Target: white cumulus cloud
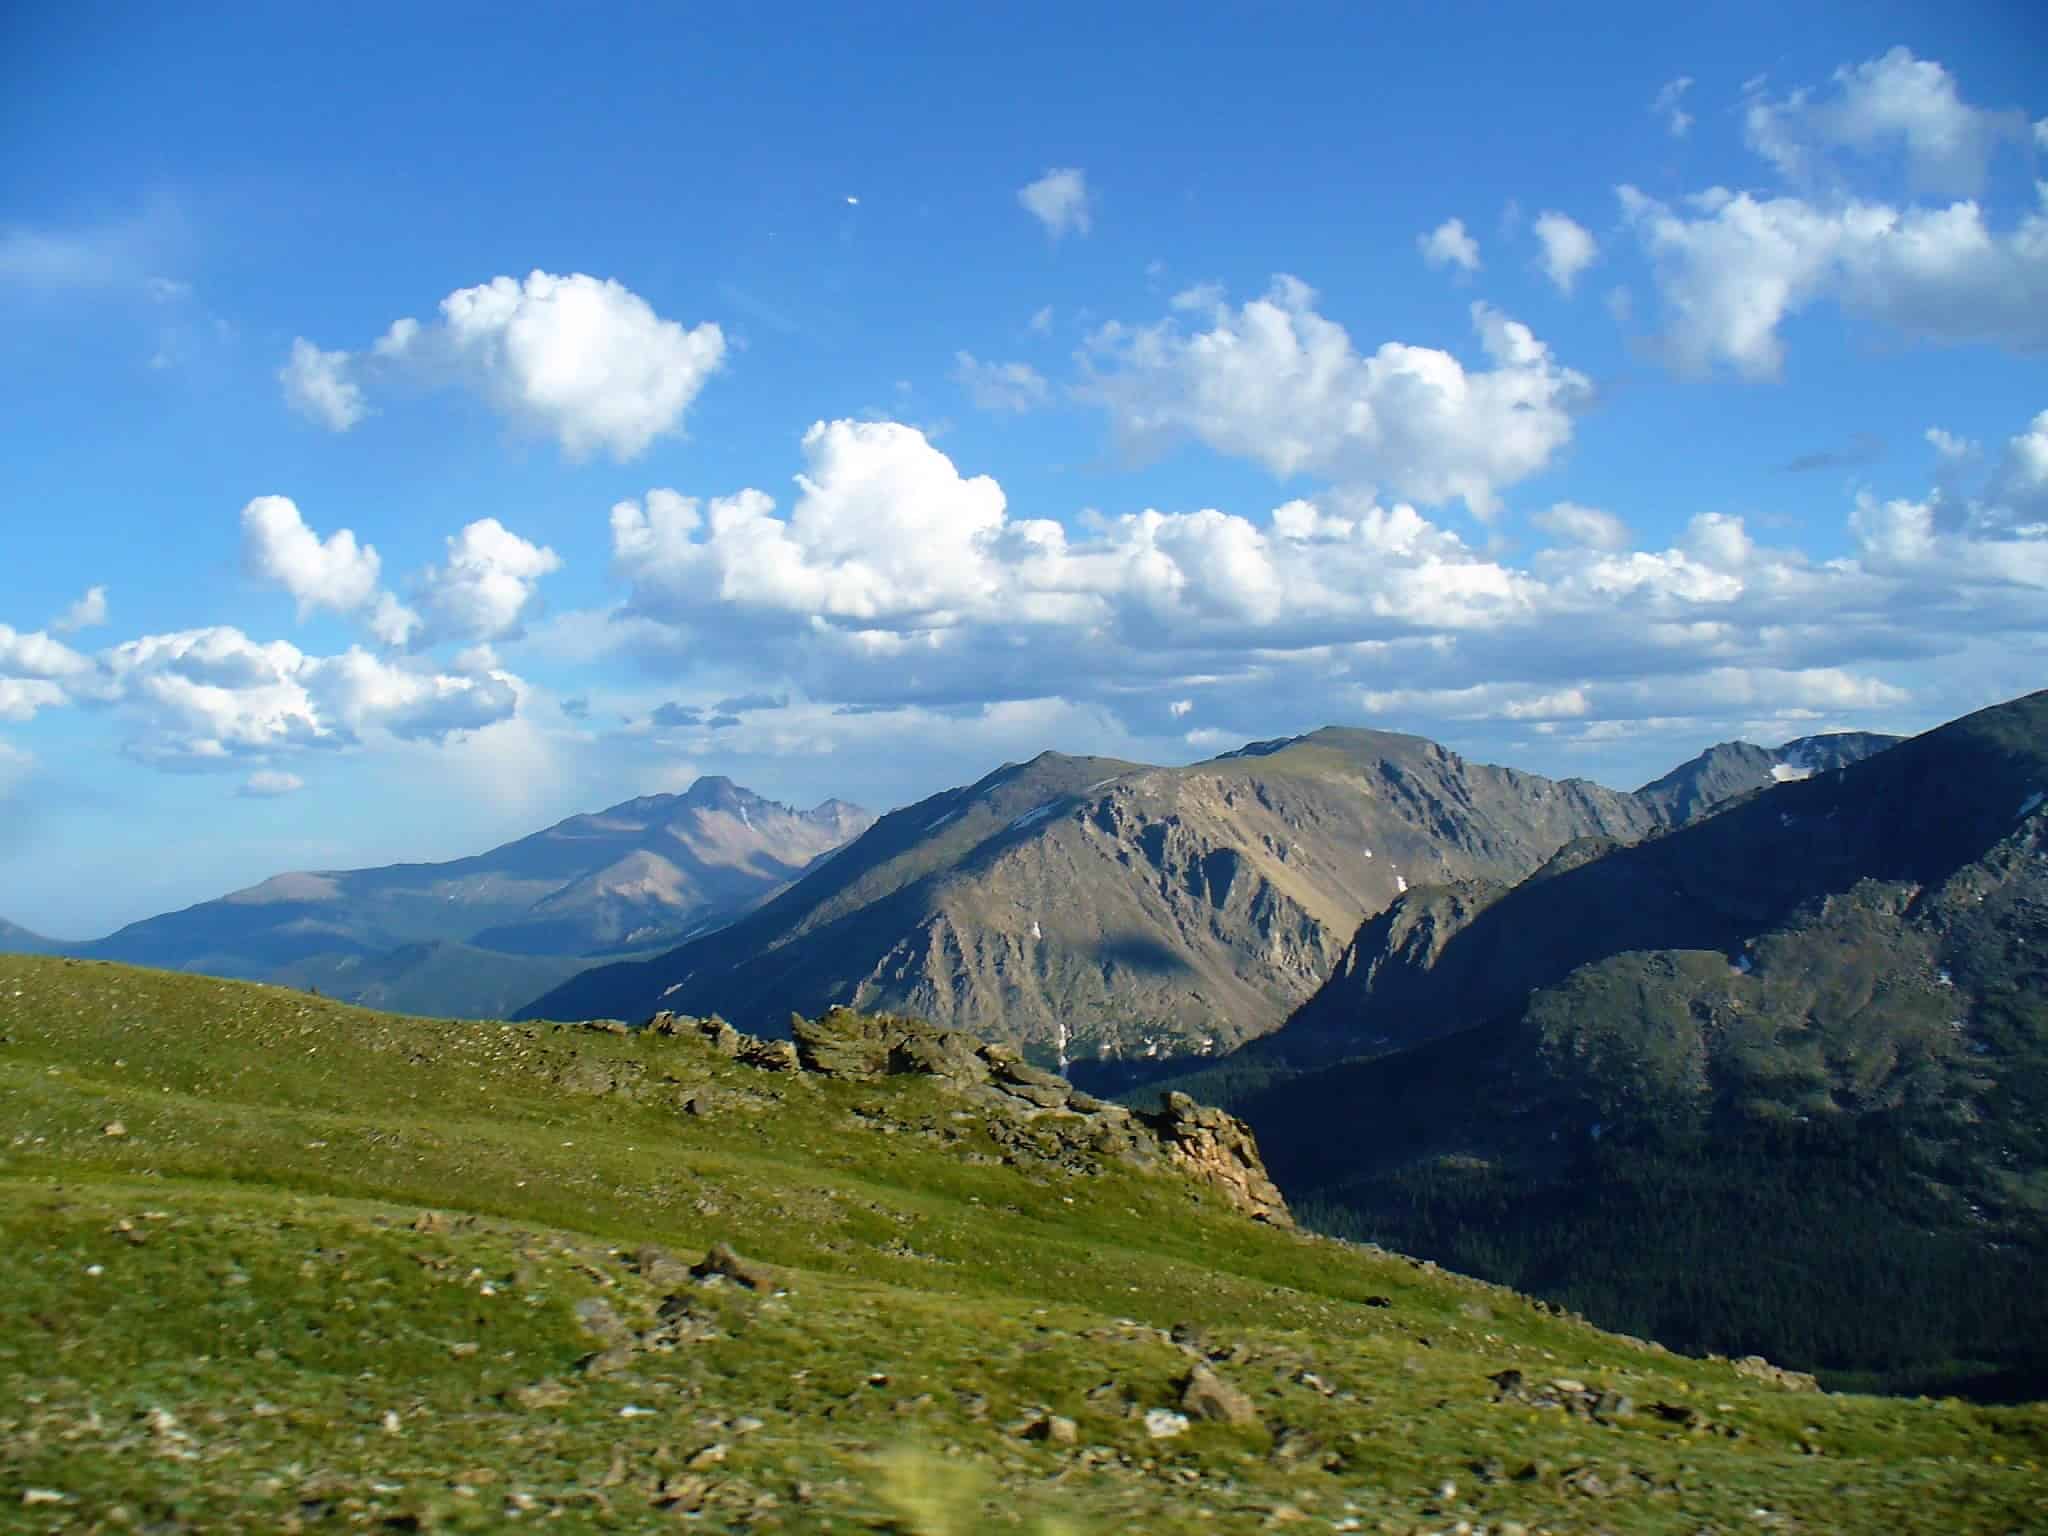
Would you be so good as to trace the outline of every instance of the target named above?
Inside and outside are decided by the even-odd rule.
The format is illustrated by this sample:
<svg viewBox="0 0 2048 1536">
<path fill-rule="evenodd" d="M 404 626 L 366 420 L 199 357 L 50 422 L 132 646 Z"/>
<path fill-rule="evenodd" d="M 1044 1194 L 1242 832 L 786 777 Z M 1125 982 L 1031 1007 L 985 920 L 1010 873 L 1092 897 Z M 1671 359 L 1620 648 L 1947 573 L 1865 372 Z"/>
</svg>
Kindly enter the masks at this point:
<svg viewBox="0 0 2048 1536">
<path fill-rule="evenodd" d="M 978 408 L 985 410 L 1024 413 L 1044 405 L 1050 400 L 1050 387 L 1046 379 L 1034 368 L 1023 362 L 999 363 L 981 361 L 963 350 L 956 353 L 954 376 Z"/>
<path fill-rule="evenodd" d="M 356 647 L 334 657 L 314 657 L 283 641 L 259 642 L 229 625 L 144 636 L 101 652 L 93 697 L 117 706 L 131 727 L 126 750 L 145 763 L 178 770 L 226 768 L 282 752 L 358 745 L 371 732 L 406 740 L 443 740 L 511 716 L 517 707 L 516 687 L 507 674 L 459 675 L 416 664 L 383 660 Z"/>
<path fill-rule="evenodd" d="M 536 597 L 539 580 L 560 568 L 562 562 L 553 549 L 534 544 L 505 528 L 496 518 L 475 520 L 447 540 L 446 562 L 423 571 L 417 584 L 432 636 L 488 641 L 517 634 Z"/>
<path fill-rule="evenodd" d="M 1547 278 L 1564 294 L 1570 295 L 1577 276 L 1598 258 L 1597 243 L 1589 231 L 1564 214 L 1546 210 L 1537 217 L 1532 227 L 1542 247 L 1540 266 Z"/>
<path fill-rule="evenodd" d="M 1843 151 L 1866 157 L 1897 149 L 1915 188 L 1938 195 L 1968 197 L 1981 193 L 1993 154 L 2003 142 L 2025 145 L 2031 132 L 2026 113 L 2017 109 L 1995 111 L 1964 103 L 1954 77 L 1937 61 L 1920 59 L 1901 45 L 1877 58 L 1836 70 L 1828 92 L 1800 89 L 1777 101 L 1759 93 L 1746 106 L 1744 124 L 1747 142 L 1796 184 L 1829 180 L 1829 156 Z"/>
<path fill-rule="evenodd" d="M 1694 373 L 1727 362 L 1749 377 L 1775 377 L 1784 360 L 1780 327 L 1790 316 L 1826 298 L 1914 337 L 1940 342 L 1993 344 L 2031 352 L 2048 346 L 2048 184 L 2042 185 L 2043 204 L 2004 235 L 1991 230 L 1976 203 L 1907 209 L 1856 201 L 1825 207 L 1797 197 L 1765 198 L 1716 188 L 1688 199 L 1682 212 L 1627 185 L 1619 189 L 1624 213 L 1654 265 L 1667 322 L 1664 341 L 1672 363 Z"/>
<path fill-rule="evenodd" d="M 1253 459 L 1281 476 L 1307 472 L 1386 486 L 1396 494 L 1431 506 L 1459 497 L 1478 516 L 1492 513 L 1500 491 L 1546 468 L 1572 436 L 1573 413 L 1591 399 L 1589 380 L 1559 363 L 1529 329 L 1482 302 L 1470 306 L 1472 323 L 1490 367 L 1470 368 L 1444 350 L 1393 342 L 1361 354 L 1344 328 L 1316 311 L 1314 290 L 1283 275 L 1264 296 L 1233 310 L 1219 303 L 1203 323 L 1174 318 L 1140 328 L 1111 323 L 1091 337 L 1085 396 L 1105 407 L 1126 450 L 1147 454 L 1190 436 L 1225 454 Z"/>
<path fill-rule="evenodd" d="M 1681 104 L 1685 95 L 1695 82 L 1690 76 L 1678 76 L 1660 88 L 1651 105 L 1651 112 L 1662 120 L 1671 136 L 1681 138 L 1686 136 L 1694 120 L 1692 116 L 1683 110 Z"/>
<path fill-rule="evenodd" d="M 1549 509 L 1534 516 L 1532 522 L 1561 543 L 1605 551 L 1627 549 L 1633 536 L 1626 523 L 1612 513 L 1566 501 L 1556 503 Z"/>
<path fill-rule="evenodd" d="M 1770 543 L 1750 520 L 1702 513 L 1667 547 L 1641 548 L 1618 516 L 1563 502 L 1534 519 L 1551 539 L 1519 565 L 1472 546 L 1410 505 L 1341 490 L 1289 501 L 1260 517 L 1205 509 L 1082 515 L 1073 525 L 1015 514 L 993 480 L 965 474 L 913 429 L 889 422 L 822 422 L 806 434 L 798 497 L 786 511 L 757 489 L 706 500 L 662 489 L 613 509 L 614 562 L 630 597 L 602 628 L 652 670 L 683 676 L 698 668 L 791 691 L 791 707 L 733 729 L 760 750 L 824 750 L 838 724 L 903 711 L 954 714 L 1048 699 L 1110 714 L 1130 729 L 1175 733 L 1199 696 L 1206 729 L 1242 740 L 1312 719 L 1380 712 L 1415 730 L 1455 721 L 1590 746 L 1650 731 L 1800 734 L 1830 725 L 1952 714 L 1956 686 L 2019 692 L 2048 631 L 2048 524 L 2023 521 L 1990 499 L 2008 485 L 2032 497 L 2048 464 L 2048 419 L 2020 431 L 1981 494 L 1857 500 L 1843 508 L 1849 553 L 1822 561 Z M 677 710 L 665 733 L 688 751 L 709 722 Z"/>
<path fill-rule="evenodd" d="M 340 529 L 323 540 L 304 521 L 296 504 L 289 497 L 265 494 L 246 503 L 240 515 L 244 567 L 253 578 L 283 590 L 295 600 L 301 620 L 318 608 L 345 614 L 362 609 L 376 597 L 381 562 L 374 547 L 358 544 L 351 529 Z"/>
<path fill-rule="evenodd" d="M 1975 442 L 1937 427 L 1929 427 L 1924 434 L 1925 441 L 1934 448 L 1939 458 L 1944 461 L 1959 461 L 1974 457 L 1979 448 Z"/>
<path fill-rule="evenodd" d="M 1019 204 L 1041 222 L 1055 241 L 1069 233 L 1086 235 L 1092 227 L 1091 197 L 1083 170 L 1069 167 L 1049 169 L 1044 175 L 1021 188 L 1017 194 Z"/>
<path fill-rule="evenodd" d="M 1427 265 L 1432 268 L 1454 266 L 1468 273 L 1477 271 L 1481 264 L 1478 242 L 1466 230 L 1461 219 L 1453 218 L 1447 220 L 1428 233 L 1417 237 L 1417 245 Z"/>
<path fill-rule="evenodd" d="M 105 624 L 108 614 L 108 608 L 105 585 L 93 585 L 50 624 L 50 628 L 59 633 L 71 633 Z"/>
<path fill-rule="evenodd" d="M 430 382 L 449 378 L 466 383 L 509 420 L 556 441 L 572 460 L 603 451 L 622 461 L 643 453 L 657 438 L 680 433 L 687 410 L 725 359 L 726 341 L 718 325 L 707 321 L 690 328 L 661 317 L 644 299 L 614 280 L 534 270 L 522 281 L 505 275 L 447 295 L 434 325 L 401 317 L 365 353 L 326 352 L 300 339 L 282 376 L 293 407 L 339 432 L 357 423 L 368 410 L 361 378 L 402 369 Z"/>
<path fill-rule="evenodd" d="M 276 798 L 291 794 L 303 788 L 305 782 L 299 775 L 279 770 L 264 769 L 251 773 L 244 781 L 238 793 L 245 798 Z"/>
<path fill-rule="evenodd" d="M 302 337 L 295 338 L 287 361 L 278 374 L 288 406 L 306 418 L 336 433 L 347 432 L 364 418 L 368 409 L 362 388 L 353 376 L 355 362 L 346 351 L 325 351 Z"/>
</svg>

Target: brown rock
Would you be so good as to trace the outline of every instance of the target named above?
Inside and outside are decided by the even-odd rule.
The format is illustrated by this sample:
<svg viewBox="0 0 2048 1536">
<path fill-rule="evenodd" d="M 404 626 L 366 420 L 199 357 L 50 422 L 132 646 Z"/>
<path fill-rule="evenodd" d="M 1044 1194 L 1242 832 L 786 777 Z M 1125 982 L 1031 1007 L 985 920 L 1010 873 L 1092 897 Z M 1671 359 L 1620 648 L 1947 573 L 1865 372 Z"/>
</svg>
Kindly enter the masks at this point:
<svg viewBox="0 0 2048 1536">
<path fill-rule="evenodd" d="M 743 1036 L 735 1057 L 743 1064 L 760 1070 L 795 1072 L 801 1069 L 800 1059 L 794 1042 L 783 1040 L 764 1040 Z"/>
<path fill-rule="evenodd" d="M 1139 1117 L 1158 1136 L 1170 1160 L 1199 1181 L 1218 1187 L 1232 1204 L 1255 1219 L 1289 1229 L 1295 1225 L 1284 1199 L 1265 1169 L 1251 1131 L 1244 1122 L 1222 1110 L 1200 1105 L 1183 1093 L 1169 1092 L 1160 1111 Z"/>
<path fill-rule="evenodd" d="M 756 1291 L 765 1291 L 774 1288 L 771 1272 L 765 1267 L 743 1258 L 727 1244 L 721 1241 L 713 1245 L 702 1260 L 691 1268 L 690 1274 L 700 1280 L 718 1277 Z"/>
<path fill-rule="evenodd" d="M 635 1264 L 637 1271 L 652 1284 L 663 1289 L 672 1289 L 686 1283 L 691 1277 L 690 1269 L 666 1250 L 654 1244 L 644 1244 L 635 1253 Z"/>
<path fill-rule="evenodd" d="M 1249 1396 L 1220 1378 L 1206 1365 L 1197 1364 L 1190 1372 L 1183 1386 L 1179 1407 L 1191 1418 L 1236 1424 L 1257 1422 L 1257 1412 Z"/>
</svg>

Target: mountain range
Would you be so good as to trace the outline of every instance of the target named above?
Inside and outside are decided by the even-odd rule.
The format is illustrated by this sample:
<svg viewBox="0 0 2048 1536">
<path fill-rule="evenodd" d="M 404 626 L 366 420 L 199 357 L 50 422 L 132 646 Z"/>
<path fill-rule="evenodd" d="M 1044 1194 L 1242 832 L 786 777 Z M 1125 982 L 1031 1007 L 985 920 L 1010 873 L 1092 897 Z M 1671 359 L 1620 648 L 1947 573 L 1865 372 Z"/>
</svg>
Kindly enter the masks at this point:
<svg viewBox="0 0 2048 1536">
<path fill-rule="evenodd" d="M 814 1013 L 835 1004 L 909 1014 L 1017 1046 L 1052 1066 L 1221 1052 L 1276 1028 L 1323 983 L 1361 919 L 1384 910 L 1411 887 L 1463 880 L 1515 882 L 1577 838 L 1631 841 L 1675 826 L 1719 800 L 1882 747 L 1887 737 L 1810 738 L 1773 751 L 1740 745 L 1715 749 L 1634 794 L 1469 762 L 1430 740 L 1385 732 L 1329 727 L 1301 737 L 1258 743 L 1186 768 L 1046 754 L 886 815 L 833 859 L 739 921 L 653 957 L 587 969 L 531 1004 L 524 1016 L 643 1018 L 659 1007 L 720 1014 L 753 1031 L 778 1031 L 792 1010 Z"/>
<path fill-rule="evenodd" d="M 65 948 L 60 941 L 49 939 L 26 928 L 4 919 L 0 919 L 0 952 L 23 953 L 53 953 Z"/>
<path fill-rule="evenodd" d="M 279 874 L 241 892 L 138 922 L 92 943 L 40 946 L 73 955 L 297 985 L 394 1010 L 498 1017 L 603 954 L 648 949 L 725 921 L 791 881 L 873 822 L 867 811 L 834 799 L 805 812 L 765 799 L 721 777 L 705 777 L 683 793 L 645 796 L 565 821 L 479 855 L 447 862 Z M 0 930 L 0 947 L 27 947 Z"/>
<path fill-rule="evenodd" d="M 1891 1385 L 1946 1370 L 2037 1392 L 2048 1380 L 2048 893 L 2048 692 L 1971 715 L 1864 760 L 1826 764 L 1648 840 L 1578 839 L 1518 883 L 1459 878 L 1413 888 L 1361 925 L 1328 980 L 1279 1032 L 1182 1087 L 1246 1116 L 1287 1196 L 1324 1225 L 1565 1299 L 1605 1322 L 1691 1349 L 1758 1348 L 1801 1365 L 1880 1371 Z"/>
</svg>

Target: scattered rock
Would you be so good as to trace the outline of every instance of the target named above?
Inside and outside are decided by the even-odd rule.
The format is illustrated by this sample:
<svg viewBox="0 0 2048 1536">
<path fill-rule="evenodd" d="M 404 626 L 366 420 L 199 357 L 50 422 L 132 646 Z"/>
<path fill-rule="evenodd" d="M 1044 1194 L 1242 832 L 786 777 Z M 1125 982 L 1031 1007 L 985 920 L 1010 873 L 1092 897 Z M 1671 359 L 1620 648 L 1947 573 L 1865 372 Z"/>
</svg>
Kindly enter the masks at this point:
<svg viewBox="0 0 2048 1536">
<path fill-rule="evenodd" d="M 1037 1440 L 1056 1445 L 1075 1445 L 1078 1441 L 1078 1426 L 1075 1420 L 1055 1414 L 1040 1414 L 1023 1430 L 1024 1438 Z"/>
<path fill-rule="evenodd" d="M 626 1343 L 632 1336 L 632 1331 L 608 1303 L 600 1298 L 586 1298 L 575 1303 L 573 1312 L 580 1326 L 589 1334 L 608 1344 Z"/>
<path fill-rule="evenodd" d="M 630 1368 L 636 1356 L 636 1351 L 631 1344 L 617 1344 L 585 1357 L 578 1362 L 578 1368 L 583 1374 L 596 1378 L 618 1374 Z"/>
<path fill-rule="evenodd" d="M 1016 1060 L 999 1060 L 990 1063 L 993 1077 L 1002 1091 L 1042 1108 L 1059 1108 L 1068 1104 L 1072 1095 L 1072 1085 L 1063 1077 Z"/>
<path fill-rule="evenodd" d="M 424 1234 L 445 1234 L 449 1229 L 449 1223 L 447 1218 L 442 1212 L 428 1210 L 420 1212 L 412 1224 L 412 1231 Z"/>
<path fill-rule="evenodd" d="M 1185 1414 L 1169 1409 L 1156 1408 L 1146 1411 L 1142 1419 L 1147 1435 L 1153 1439 L 1163 1439 L 1176 1437 L 1185 1433 L 1189 1427 L 1190 1421 Z"/>
<path fill-rule="evenodd" d="M 1180 1408 L 1192 1418 L 1235 1424 L 1254 1423 L 1257 1419 L 1256 1408 L 1247 1394 L 1223 1380 L 1205 1364 L 1196 1364 L 1184 1382 L 1180 1400 Z"/>
<path fill-rule="evenodd" d="M 112 1120 L 102 1126 L 102 1135 L 108 1138 L 118 1139 L 127 1137 L 129 1133 L 127 1128 L 121 1120 Z"/>
<path fill-rule="evenodd" d="M 736 1054 L 736 1059 L 745 1065 L 761 1070 L 793 1073 L 801 1070 L 800 1058 L 794 1042 L 783 1040 L 764 1040 L 747 1038 Z"/>
<path fill-rule="evenodd" d="M 1787 1370 L 1773 1364 L 1762 1356 L 1751 1355 L 1734 1361 L 1731 1366 L 1737 1374 L 1772 1384 L 1789 1391 L 1819 1391 L 1818 1381 L 1812 1374 Z"/>
<path fill-rule="evenodd" d="M 773 1288 L 773 1278 L 766 1268 L 743 1258 L 727 1244 L 721 1241 L 713 1245 L 702 1260 L 690 1268 L 690 1274 L 701 1281 L 717 1277 L 755 1291 L 766 1291 Z"/>
<path fill-rule="evenodd" d="M 1311 1432 L 1297 1426 L 1283 1426 L 1276 1433 L 1269 1459 L 1277 1465 L 1289 1466 L 1319 1457 L 1323 1449 L 1321 1440 Z"/>
<path fill-rule="evenodd" d="M 671 1290 L 687 1283 L 691 1277 L 691 1269 L 658 1245 L 644 1244 L 636 1250 L 634 1262 L 638 1273 L 656 1287 L 666 1290 Z"/>
<path fill-rule="evenodd" d="M 732 1058 L 737 1058 L 747 1037 L 722 1018 L 714 1016 L 695 1021 L 695 1027 L 700 1036 L 720 1055 Z"/>
<path fill-rule="evenodd" d="M 1627 1395 L 1610 1390 L 1598 1392 L 1591 1407 L 1591 1414 L 1601 1422 L 1631 1416 L 1634 1411 L 1633 1401 Z"/>
</svg>

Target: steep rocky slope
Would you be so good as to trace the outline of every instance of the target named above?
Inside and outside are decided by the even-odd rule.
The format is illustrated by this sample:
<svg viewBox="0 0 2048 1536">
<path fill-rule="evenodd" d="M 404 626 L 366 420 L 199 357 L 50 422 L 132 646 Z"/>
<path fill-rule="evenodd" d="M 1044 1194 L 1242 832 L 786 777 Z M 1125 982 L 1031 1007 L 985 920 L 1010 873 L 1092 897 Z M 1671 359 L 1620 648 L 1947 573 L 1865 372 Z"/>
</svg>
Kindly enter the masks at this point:
<svg viewBox="0 0 2048 1536">
<path fill-rule="evenodd" d="M 480 855 L 444 863 L 282 874 L 229 896 L 138 922 L 69 953 L 252 979 L 302 979 L 387 1006 L 474 1014 L 504 1011 L 508 976 L 528 976 L 536 989 L 566 970 L 560 965 L 497 968 L 482 950 L 527 957 L 575 957 L 599 950 L 646 949 L 731 917 L 779 888 L 872 823 L 867 813 L 837 800 L 804 812 L 771 802 L 722 778 L 703 778 L 682 795 L 655 795 L 576 817 Z M 424 970 L 412 946 L 447 945 Z M 467 990 L 459 974 L 466 965 L 477 986 Z"/>
<path fill-rule="evenodd" d="M 1609 1320 L 1706 1347 L 1755 1299 L 1753 1264 L 1725 1247 L 1738 1228 L 1772 1254 L 1784 1332 L 1775 1349 L 1805 1363 L 1909 1369 L 1923 1345 L 2020 1373 L 2048 1370 L 2040 1280 L 2048 1252 L 2048 693 L 1972 715 L 1854 765 L 1782 784 L 1677 831 L 1630 846 L 1579 842 L 1515 886 L 1468 881 L 1412 891 L 1363 925 L 1327 985 L 1259 1050 L 1229 1100 L 1254 1123 L 1290 1196 L 1332 1203 L 1367 1230 L 1600 1305 Z"/>
<path fill-rule="evenodd" d="M 1657 809 L 1629 794 L 1467 762 L 1435 743 L 1392 733 L 1330 729 L 1177 769 L 1047 754 L 889 815 L 832 861 L 744 920 L 652 960 L 586 971 L 529 1008 L 534 1017 L 643 1016 L 659 1006 L 720 1013 L 751 1028 L 779 1028 L 790 1008 L 813 1013 L 836 1003 L 910 1014 L 1024 1047 L 1043 1061 L 1226 1049 L 1273 1027 L 1321 982 L 1362 915 L 1383 909 L 1411 885 L 1462 877 L 1515 880 L 1570 840 L 1592 834 L 1632 840 L 1664 824 Z"/>
</svg>

